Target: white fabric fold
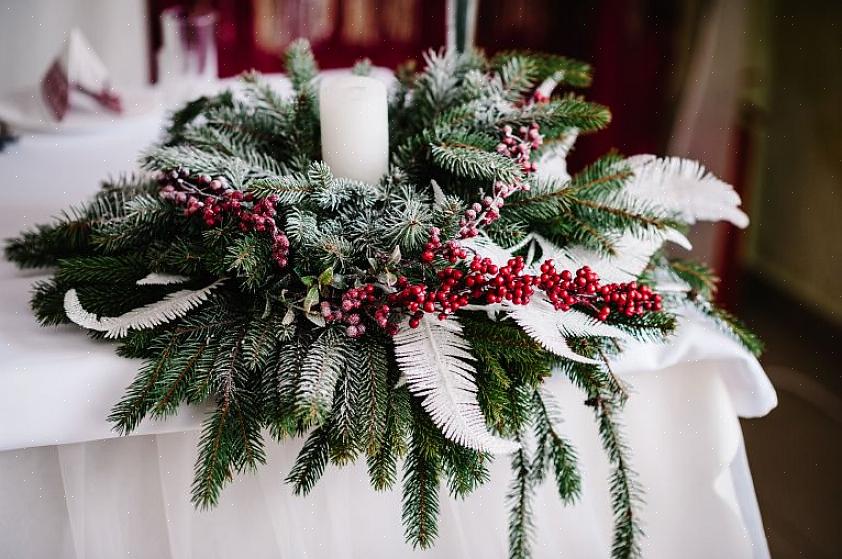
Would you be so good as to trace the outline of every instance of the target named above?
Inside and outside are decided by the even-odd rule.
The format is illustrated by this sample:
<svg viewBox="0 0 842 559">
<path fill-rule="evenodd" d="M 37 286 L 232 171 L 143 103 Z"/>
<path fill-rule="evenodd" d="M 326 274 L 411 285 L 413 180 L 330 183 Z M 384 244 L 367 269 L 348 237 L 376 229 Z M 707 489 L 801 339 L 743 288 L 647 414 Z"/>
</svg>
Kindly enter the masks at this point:
<svg viewBox="0 0 842 559">
<path fill-rule="evenodd" d="M 283 482 L 303 441 L 297 440 L 267 446 L 268 463 L 255 474 L 238 476 L 224 491 L 218 508 L 196 512 L 188 502 L 198 431 L 191 431 L 0 452 L 0 536 L 11 556 L 93 559 L 127 556 L 144 558 L 257 557 L 375 558 L 380 557 L 504 557 L 507 544 L 505 497 L 511 476 L 507 459 L 497 459 L 491 467 L 491 481 L 464 500 L 454 501 L 441 491 L 440 535 L 435 548 L 415 553 L 403 542 L 399 490 L 377 493 L 369 487 L 364 461 L 341 470 L 331 466 L 309 497 L 297 497 Z M 729 362 L 698 362 L 626 377 L 634 393 L 622 415 L 633 465 L 646 492 L 640 512 L 648 536 L 642 541 L 645 558 L 768 557 L 735 411 L 725 379 L 729 372 Z M 611 512 L 606 480 L 611 470 L 600 447 L 592 410 L 582 404 L 584 395 L 561 376 L 553 376 L 548 387 L 564 409 L 563 433 L 578 450 L 584 488 L 580 501 L 567 508 L 560 503 L 551 480 L 540 486 L 535 497 L 536 557 L 608 557 L 611 540 Z M 30 522 L 21 530 L 20 511 L 26 509 Z"/>
</svg>

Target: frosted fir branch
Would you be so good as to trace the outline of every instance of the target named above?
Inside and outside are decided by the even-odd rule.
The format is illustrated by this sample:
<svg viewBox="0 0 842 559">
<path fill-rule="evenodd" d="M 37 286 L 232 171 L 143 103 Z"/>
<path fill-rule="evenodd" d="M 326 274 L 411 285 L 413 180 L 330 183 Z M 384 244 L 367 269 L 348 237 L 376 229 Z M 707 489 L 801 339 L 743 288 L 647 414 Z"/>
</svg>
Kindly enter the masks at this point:
<svg viewBox="0 0 842 559">
<path fill-rule="evenodd" d="M 307 354 L 302 361 L 296 397 L 296 414 L 305 425 L 322 425 L 330 412 L 334 397 L 337 382 L 343 370 L 349 364 L 348 351 L 346 345 L 351 343 L 350 339 L 341 335 L 335 329 L 326 329 L 310 347 Z"/>
<path fill-rule="evenodd" d="M 552 79 L 558 83 L 579 87 L 588 87 L 591 83 L 592 70 L 590 65 L 584 62 L 554 54 L 515 50 L 499 52 L 491 61 L 491 66 L 498 67 L 515 57 L 528 59 L 535 69 L 535 80 L 540 81 Z"/>
<path fill-rule="evenodd" d="M 604 128 L 611 122 L 611 114 L 607 107 L 575 97 L 566 97 L 543 103 L 537 103 L 526 105 L 518 110 L 503 116 L 498 122 L 498 127 L 507 124 L 516 127 L 538 123 L 543 131 L 550 139 L 561 137 L 573 128 L 583 131 L 592 131 Z"/>
<path fill-rule="evenodd" d="M 498 70 L 499 75 L 506 93 L 507 98 L 511 101 L 517 101 L 522 99 L 534 85 L 537 75 L 537 70 L 533 61 L 528 57 L 514 56 L 505 61 Z"/>
<path fill-rule="evenodd" d="M 285 69 L 296 92 L 301 92 L 305 90 L 317 76 L 318 72 L 318 68 L 309 43 L 306 39 L 297 39 L 290 44 L 285 53 Z"/>
<path fill-rule="evenodd" d="M 118 338 L 126 336 L 129 330 L 138 329 L 146 329 L 170 322 L 184 316 L 207 300 L 211 292 L 222 284 L 224 280 L 219 280 L 200 290 L 183 290 L 168 295 L 160 301 L 135 309 L 116 317 L 98 317 L 94 314 L 86 311 L 79 300 L 76 289 L 71 289 L 66 292 L 64 300 L 64 306 L 67 316 L 71 321 L 84 328 L 105 333 L 106 338 Z"/>
<path fill-rule="evenodd" d="M 361 76 L 365 77 L 371 75 L 372 65 L 372 61 L 368 58 L 364 58 L 356 62 L 352 68 L 352 74 L 357 76 Z"/>
<path fill-rule="evenodd" d="M 499 180 L 509 184 L 521 178 L 521 168 L 516 162 L 495 152 L 490 152 L 468 145 L 436 145 L 431 148 L 433 161 L 443 169 L 461 177 L 486 180 Z"/>
<path fill-rule="evenodd" d="M 440 321 L 425 315 L 421 319 L 419 327 L 414 329 L 405 326 L 394 338 L 396 359 L 410 392 L 422 398 L 424 408 L 446 437 L 466 447 L 495 454 L 506 454 L 516 449 L 518 444 L 490 434 L 476 397 L 477 388 L 474 379 L 476 373 L 468 342 L 461 336 L 462 328 L 455 319 Z"/>
</svg>

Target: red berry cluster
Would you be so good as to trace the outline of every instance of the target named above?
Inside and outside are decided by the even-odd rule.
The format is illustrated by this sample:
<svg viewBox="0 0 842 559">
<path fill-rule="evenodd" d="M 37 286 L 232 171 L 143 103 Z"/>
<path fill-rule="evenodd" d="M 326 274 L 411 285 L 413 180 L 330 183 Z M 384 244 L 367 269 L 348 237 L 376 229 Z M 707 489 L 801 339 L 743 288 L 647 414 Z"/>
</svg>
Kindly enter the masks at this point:
<svg viewBox="0 0 842 559">
<path fill-rule="evenodd" d="M 500 181 L 495 181 L 491 195 L 486 196 L 479 202 L 474 203 L 465 213 L 460 222 L 459 238 L 474 238 L 478 233 L 480 226 L 489 224 L 498 219 L 505 200 L 515 192 L 529 189 L 529 183 L 519 180 L 510 184 Z M 521 165 L 521 169 L 527 174 L 536 171 L 536 164 L 530 160 L 532 150 L 538 148 L 543 142 L 543 138 L 539 133 L 540 128 L 537 123 L 533 123 L 528 127 L 523 125 L 519 130 L 520 136 L 514 136 L 512 127 L 508 125 L 503 127 L 501 141 L 495 150 L 500 154 L 514 159 Z"/>
<path fill-rule="evenodd" d="M 351 288 L 342 295 L 338 309 L 334 309 L 328 301 L 321 302 L 321 313 L 327 322 L 340 322 L 346 324 L 346 334 L 352 338 L 358 338 L 365 334 L 366 327 L 362 320 L 361 312 L 377 306 L 378 296 L 374 294 L 376 287 L 372 284 L 368 284 L 355 288 Z M 376 318 L 384 312 L 381 305 L 375 312 L 375 319 L 381 322 Z M 387 306 L 384 313 L 388 314 L 389 310 Z M 385 320 L 381 327 L 386 327 Z M 397 332 L 396 325 L 394 330 L 392 334 Z"/>
<path fill-rule="evenodd" d="M 252 194 L 229 188 L 223 178 L 212 178 L 205 174 L 192 179 L 188 169 L 183 168 L 164 173 L 160 181 L 161 185 L 160 196 L 184 207 L 184 215 L 188 217 L 199 213 L 207 227 L 219 226 L 227 215 L 237 220 L 238 227 L 244 232 L 255 231 L 261 233 L 268 233 L 272 239 L 272 256 L 278 267 L 283 268 L 288 264 L 289 242 L 287 235 L 277 227 L 275 206 L 278 200 L 277 196 L 271 195 L 265 198 L 255 199 Z"/>
<path fill-rule="evenodd" d="M 450 240 L 442 244 L 440 237 L 440 229 L 436 227 L 432 227 L 430 231 L 430 236 L 428 241 L 424 246 L 424 250 L 421 255 L 421 259 L 422 263 L 429 264 L 434 260 L 436 253 L 440 253 L 443 258 L 452 264 L 454 264 L 460 260 L 467 257 L 467 253 L 455 240 Z"/>
<path fill-rule="evenodd" d="M 501 154 L 516 160 L 521 166 L 524 172 L 534 172 L 537 168 L 535 163 L 530 161 L 532 149 L 537 149 L 543 144 L 543 137 L 540 133 L 540 127 L 537 123 L 533 123 L 529 126 L 521 126 L 518 131 L 520 136 L 514 136 L 512 127 L 508 125 L 503 127 L 503 137 L 500 144 L 496 147 L 496 151 Z"/>
<path fill-rule="evenodd" d="M 580 268 L 574 276 L 568 269 L 558 273 L 551 260 L 546 260 L 540 267 L 541 274 L 538 278 L 537 284 L 539 288 L 546 292 L 549 299 L 556 309 L 566 311 L 576 305 L 588 307 L 597 312 L 597 318 L 601 321 L 606 321 L 613 310 L 629 317 L 643 314 L 647 311 L 660 311 L 662 307 L 662 298 L 645 285 L 638 286 L 636 282 L 622 283 L 613 283 L 601 285 L 598 275 L 587 266 Z"/>
<path fill-rule="evenodd" d="M 474 258 L 470 265 L 472 273 L 467 279 L 469 286 L 473 287 L 475 293 L 477 288 L 481 288 L 481 293 L 484 293 L 485 302 L 489 304 L 499 303 L 506 300 L 518 305 L 524 305 L 528 304 L 534 291 L 533 287 L 536 282 L 536 277 L 522 272 L 525 266 L 523 258 L 519 256 L 508 260 L 506 266 L 496 267 L 489 258 Z"/>
<path fill-rule="evenodd" d="M 533 93 L 532 97 L 532 101 L 536 103 L 545 103 L 549 101 L 550 97 L 546 94 L 539 88 Z"/>
<path fill-rule="evenodd" d="M 387 294 L 372 283 L 350 289 L 342 295 L 338 310 L 328 302 L 322 302 L 322 314 L 328 322 L 340 321 L 346 325 L 346 333 L 353 338 L 365 334 L 364 317 L 391 335 L 397 334 L 399 322 L 408 315 L 410 328 L 418 328 L 424 314 L 436 314 L 441 321 L 469 304 L 487 305 L 507 301 L 515 305 L 528 305 L 536 290 L 544 291 L 556 309 L 563 312 L 576 306 L 590 310 L 603 322 L 615 311 L 630 317 L 649 311 L 661 311 L 661 297 L 646 286 L 639 286 L 635 283 L 614 283 L 601 285 L 598 275 L 587 266 L 581 268 L 574 274 L 567 270 L 558 272 L 550 259 L 542 263 L 539 275 L 524 273 L 525 263 L 523 257 L 510 258 L 504 266 L 496 266 L 491 259 L 475 256 L 467 263 L 467 251 L 455 241 L 441 242 L 438 229 L 433 229 L 421 259 L 427 265 L 439 254 L 452 265 L 437 270 L 435 288 L 422 283 L 412 283 L 404 276 L 399 277 L 395 285 L 396 291 Z"/>
</svg>

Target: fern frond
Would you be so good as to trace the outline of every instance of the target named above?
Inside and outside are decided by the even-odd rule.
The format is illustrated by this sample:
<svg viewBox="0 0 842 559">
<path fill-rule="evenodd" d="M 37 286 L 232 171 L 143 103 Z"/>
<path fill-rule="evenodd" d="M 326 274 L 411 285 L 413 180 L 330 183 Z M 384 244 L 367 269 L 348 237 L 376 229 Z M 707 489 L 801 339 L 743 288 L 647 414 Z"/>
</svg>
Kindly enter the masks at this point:
<svg viewBox="0 0 842 559">
<path fill-rule="evenodd" d="M 133 310 L 119 316 L 111 317 L 99 317 L 85 310 L 79 300 L 76 289 L 71 289 L 66 292 L 64 300 L 64 307 L 68 318 L 78 325 L 88 329 L 105 333 L 106 338 L 118 338 L 126 336 L 129 330 L 151 328 L 171 321 L 183 316 L 200 305 L 208 299 L 210 293 L 223 283 L 219 280 L 200 290 L 183 290 L 170 294 L 160 301 Z"/>
<path fill-rule="evenodd" d="M 518 447 L 515 443 L 492 435 L 486 427 L 485 420 L 476 398 L 475 371 L 469 345 L 461 335 L 462 329 L 456 320 L 438 321 L 425 315 L 416 329 L 405 327 L 394 337 L 396 359 L 410 391 L 423 399 L 423 407 L 446 437 L 468 448 L 498 454 L 511 452 Z"/>
<path fill-rule="evenodd" d="M 717 178 L 698 162 L 675 157 L 659 158 L 652 156 L 636 156 L 625 161 L 636 174 L 627 187 L 628 194 L 642 200 L 651 202 L 679 215 L 682 220 L 690 224 L 700 221 L 716 221 L 725 220 L 740 228 L 745 228 L 749 221 L 747 215 L 739 208 L 741 201 L 733 187 Z"/>
</svg>

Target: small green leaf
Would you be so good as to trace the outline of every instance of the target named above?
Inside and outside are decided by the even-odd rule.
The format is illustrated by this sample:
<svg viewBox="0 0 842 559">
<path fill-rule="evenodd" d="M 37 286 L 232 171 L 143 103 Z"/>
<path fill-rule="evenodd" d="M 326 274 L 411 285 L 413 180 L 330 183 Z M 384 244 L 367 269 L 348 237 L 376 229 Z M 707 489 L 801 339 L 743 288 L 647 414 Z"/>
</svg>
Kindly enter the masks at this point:
<svg viewBox="0 0 842 559">
<path fill-rule="evenodd" d="M 327 286 L 331 284 L 333 280 L 334 272 L 332 267 L 328 267 L 321 273 L 318 279 L 319 285 L 323 286 Z"/>
<path fill-rule="evenodd" d="M 399 245 L 396 245 L 393 250 L 388 260 L 388 264 L 398 264 L 402 257 L 400 247 Z"/>
<path fill-rule="evenodd" d="M 306 296 L 303 301 L 302 305 L 305 311 L 305 312 L 309 313 L 313 305 L 319 301 L 319 291 L 318 286 L 312 286 L 309 290 Z"/>
<path fill-rule="evenodd" d="M 346 281 L 344 276 L 340 274 L 333 274 L 333 279 L 331 283 L 331 287 L 338 289 L 346 289 Z"/>
<path fill-rule="evenodd" d="M 397 276 L 393 273 L 387 270 L 378 275 L 378 281 L 383 284 L 385 284 L 389 286 L 393 286 L 397 281 Z"/>
<path fill-rule="evenodd" d="M 295 318 L 295 314 L 293 308 L 289 307 L 281 323 L 282 325 L 287 326 L 293 323 Z"/>
</svg>

